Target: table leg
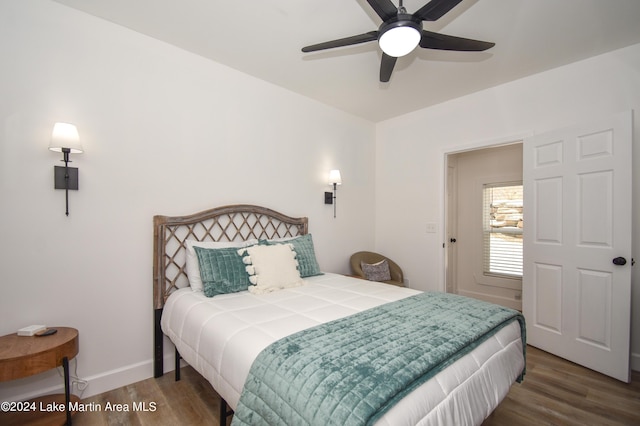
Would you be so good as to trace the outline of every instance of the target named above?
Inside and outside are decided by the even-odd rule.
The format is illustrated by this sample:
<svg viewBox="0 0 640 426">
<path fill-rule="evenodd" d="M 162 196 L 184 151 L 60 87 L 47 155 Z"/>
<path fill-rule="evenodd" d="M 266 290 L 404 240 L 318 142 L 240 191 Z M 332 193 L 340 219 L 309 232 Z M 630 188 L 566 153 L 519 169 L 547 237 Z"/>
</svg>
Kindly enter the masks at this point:
<svg viewBox="0 0 640 426">
<path fill-rule="evenodd" d="M 70 382 L 69 365 L 69 361 L 67 357 L 63 357 L 64 382 L 65 388 L 65 398 L 66 424 L 69 426 L 73 425 L 72 424 L 70 406 Z"/>
</svg>

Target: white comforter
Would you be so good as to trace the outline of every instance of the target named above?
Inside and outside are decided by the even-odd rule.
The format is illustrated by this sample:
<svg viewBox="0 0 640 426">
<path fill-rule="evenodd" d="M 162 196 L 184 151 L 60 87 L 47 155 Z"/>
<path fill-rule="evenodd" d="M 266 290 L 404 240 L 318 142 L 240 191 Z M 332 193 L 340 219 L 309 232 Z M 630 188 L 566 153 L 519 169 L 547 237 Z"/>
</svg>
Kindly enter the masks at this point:
<svg viewBox="0 0 640 426">
<path fill-rule="evenodd" d="M 365 310 L 369 308 L 417 294 L 416 290 L 366 281 L 335 274 L 327 274 L 305 279 L 307 285 L 262 295 L 254 295 L 247 292 L 235 293 L 208 298 L 201 292 L 193 292 L 189 287 L 173 293 L 166 302 L 161 321 L 162 330 L 176 346 L 184 360 L 206 378 L 231 407 L 235 409 L 251 365 L 260 351 L 276 340 L 304 329 Z M 387 413 L 378 423 L 382 425 L 479 424 L 488 416 L 504 397 L 524 366 L 519 324 L 515 321 L 480 346 L 413 392 Z"/>
</svg>

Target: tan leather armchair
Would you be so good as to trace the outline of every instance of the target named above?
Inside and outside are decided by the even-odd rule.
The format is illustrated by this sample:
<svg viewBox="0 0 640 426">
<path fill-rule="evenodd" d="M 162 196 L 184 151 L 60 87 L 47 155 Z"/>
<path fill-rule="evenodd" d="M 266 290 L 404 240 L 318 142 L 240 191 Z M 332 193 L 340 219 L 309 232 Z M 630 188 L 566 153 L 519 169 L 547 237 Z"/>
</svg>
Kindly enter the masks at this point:
<svg viewBox="0 0 640 426">
<path fill-rule="evenodd" d="M 388 263 L 391 279 L 392 280 L 380 281 L 385 283 L 404 287 L 403 272 L 399 265 L 387 257 L 377 253 L 366 251 L 361 251 L 353 254 L 350 258 L 350 264 L 353 275 L 364 279 L 368 279 L 363 271 L 362 272 L 361 262 L 368 264 L 374 264 L 386 259 Z"/>
</svg>

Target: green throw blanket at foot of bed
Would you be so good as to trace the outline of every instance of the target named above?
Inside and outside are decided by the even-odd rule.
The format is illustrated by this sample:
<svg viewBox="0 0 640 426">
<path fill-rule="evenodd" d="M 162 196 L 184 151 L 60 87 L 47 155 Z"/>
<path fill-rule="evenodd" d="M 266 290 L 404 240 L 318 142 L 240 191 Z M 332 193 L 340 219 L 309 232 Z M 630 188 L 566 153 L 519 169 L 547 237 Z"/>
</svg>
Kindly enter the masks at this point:
<svg viewBox="0 0 640 426">
<path fill-rule="evenodd" d="M 525 339 L 524 319 L 519 312 L 477 300 L 445 293 L 422 293 L 300 332 L 277 341 L 261 352 L 253 364 L 243 390 L 232 424 L 257 426 L 262 425 L 364 425 L 373 423 L 400 399 L 477 346 L 507 323 L 516 319 L 520 321 L 523 343 Z"/>
</svg>

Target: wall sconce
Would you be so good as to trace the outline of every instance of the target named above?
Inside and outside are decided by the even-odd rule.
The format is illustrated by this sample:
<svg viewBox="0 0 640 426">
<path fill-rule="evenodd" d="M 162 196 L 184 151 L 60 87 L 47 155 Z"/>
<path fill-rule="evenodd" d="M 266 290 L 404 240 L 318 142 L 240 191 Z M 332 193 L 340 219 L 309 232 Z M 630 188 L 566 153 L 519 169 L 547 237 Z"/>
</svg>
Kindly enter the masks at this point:
<svg viewBox="0 0 640 426">
<path fill-rule="evenodd" d="M 329 174 L 328 184 L 333 186 L 333 193 L 329 192 L 324 193 L 325 204 L 333 204 L 334 208 L 334 219 L 336 216 L 336 198 L 337 186 L 342 184 L 341 175 L 339 170 L 331 170 Z"/>
<path fill-rule="evenodd" d="M 68 167 L 70 153 L 82 153 L 83 149 L 79 139 L 78 131 L 75 125 L 66 123 L 55 123 L 52 134 L 49 146 L 49 150 L 63 153 L 64 167 L 58 166 L 54 166 L 54 189 L 64 189 L 66 198 L 66 215 L 69 215 L 68 190 L 78 190 L 78 168 Z"/>
</svg>

